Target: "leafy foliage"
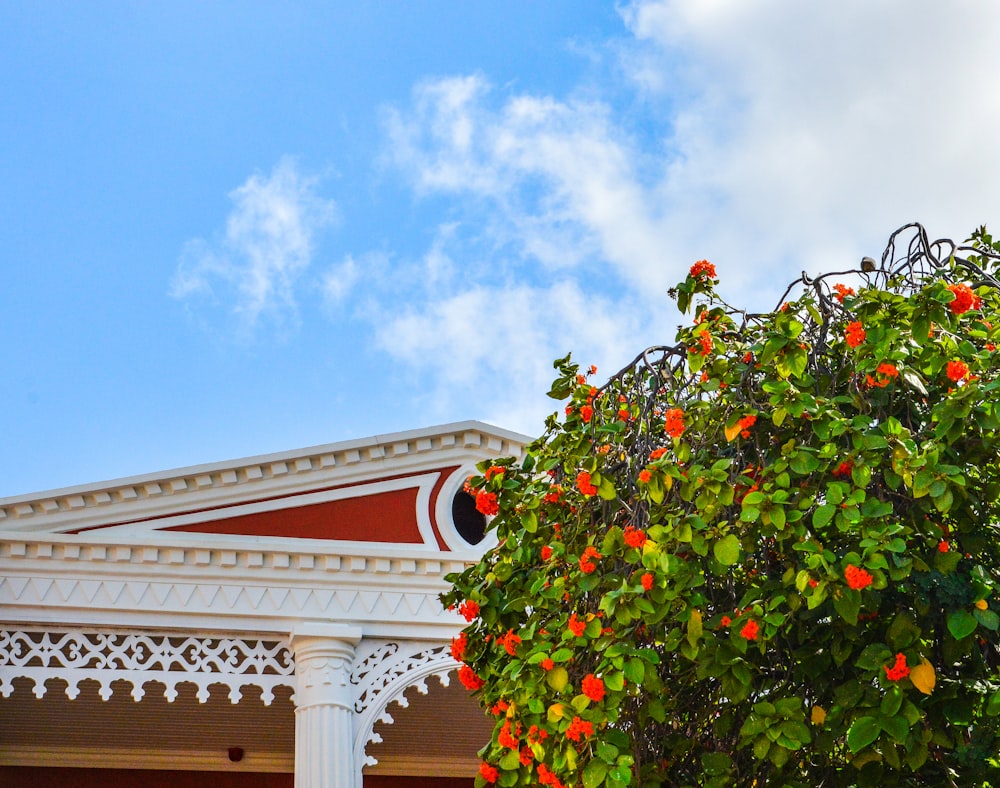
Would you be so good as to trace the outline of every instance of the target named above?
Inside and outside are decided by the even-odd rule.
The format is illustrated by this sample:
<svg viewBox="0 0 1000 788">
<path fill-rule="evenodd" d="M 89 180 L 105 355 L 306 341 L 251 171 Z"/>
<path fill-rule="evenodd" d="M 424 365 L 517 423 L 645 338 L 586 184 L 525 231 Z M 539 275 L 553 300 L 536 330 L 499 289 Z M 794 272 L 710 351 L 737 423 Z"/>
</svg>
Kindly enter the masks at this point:
<svg viewBox="0 0 1000 788">
<path fill-rule="evenodd" d="M 714 267 L 702 260 L 672 293 L 695 324 L 679 329 L 675 345 L 651 348 L 598 388 L 566 356 L 550 395 L 567 401 L 564 418 L 553 415 L 524 458 L 484 463 L 467 488 L 492 519 L 500 544 L 453 581 L 444 603 L 458 606 L 470 621 L 452 650 L 466 664 L 460 676 L 497 720 L 476 785 L 709 786 L 1000 785 L 1000 638 L 1000 354 L 999 245 L 981 227 L 965 247 L 928 239 L 922 228 L 912 224 L 894 233 L 880 265 L 798 280 L 772 314 L 747 314 L 720 300 Z"/>
</svg>

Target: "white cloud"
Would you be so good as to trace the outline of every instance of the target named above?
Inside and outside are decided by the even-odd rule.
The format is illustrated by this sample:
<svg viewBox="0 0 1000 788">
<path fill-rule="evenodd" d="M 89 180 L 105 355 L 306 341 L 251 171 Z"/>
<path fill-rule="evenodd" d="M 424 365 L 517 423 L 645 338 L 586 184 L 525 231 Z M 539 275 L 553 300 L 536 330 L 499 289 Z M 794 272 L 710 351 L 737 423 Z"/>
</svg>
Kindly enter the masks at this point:
<svg viewBox="0 0 1000 788">
<path fill-rule="evenodd" d="M 892 229 L 916 218 L 934 233 L 962 235 L 1000 211 L 994 173 L 1000 171 L 1000 150 L 992 139 L 1000 117 L 1000 94 L 994 89 L 991 34 L 1000 22 L 1000 4 L 898 1 L 874 3 L 857 0 L 821 5 L 780 0 L 650 0 L 625 7 L 622 15 L 633 38 L 614 43 L 630 82 L 606 101 L 578 99 L 594 91 L 571 91 L 565 96 L 499 95 L 481 74 L 427 81 L 416 86 L 412 107 L 388 113 L 391 160 L 409 177 L 418 193 L 451 195 L 462 202 L 465 221 L 485 227 L 498 244 L 519 249 L 524 273 L 597 263 L 631 289 L 657 298 L 696 259 L 709 256 L 718 263 L 725 289 L 765 307 L 783 282 L 799 273 L 853 263 L 863 254 L 877 254 Z M 633 107 L 616 115 L 611 106 Z"/>
<path fill-rule="evenodd" d="M 573 281 L 563 280 L 549 286 L 476 286 L 446 298 L 416 306 L 396 316 L 383 314 L 377 340 L 383 351 L 425 373 L 434 385 L 429 386 L 432 417 L 454 420 L 468 415 L 532 434 L 540 431 L 544 417 L 557 405 L 545 396 L 554 375 L 551 360 L 572 351 L 584 368 L 593 362 L 609 374 L 623 360 L 623 348 L 632 348 L 643 329 L 632 304 L 588 295 Z"/>
<path fill-rule="evenodd" d="M 316 192 L 317 178 L 301 174 L 293 159 L 285 157 L 277 164 L 270 175 L 255 174 L 229 195 L 234 206 L 227 217 L 224 234 L 214 242 L 196 239 L 186 244 L 171 284 L 171 294 L 178 299 L 204 299 L 227 310 L 241 332 L 251 332 L 265 316 L 278 327 L 297 322 L 296 284 L 311 263 L 318 232 L 335 219 L 334 202 L 320 198 Z"/>
</svg>

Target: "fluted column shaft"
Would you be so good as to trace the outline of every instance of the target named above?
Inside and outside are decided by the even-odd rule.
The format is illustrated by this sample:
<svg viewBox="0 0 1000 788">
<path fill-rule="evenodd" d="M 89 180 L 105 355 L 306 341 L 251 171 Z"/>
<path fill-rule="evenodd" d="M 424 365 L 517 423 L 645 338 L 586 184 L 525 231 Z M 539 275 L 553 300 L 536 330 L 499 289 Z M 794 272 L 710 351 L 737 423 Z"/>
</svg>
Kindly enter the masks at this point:
<svg viewBox="0 0 1000 788">
<path fill-rule="evenodd" d="M 361 628 L 337 624 L 306 623 L 296 628 L 291 637 L 291 648 L 294 654 L 296 681 L 295 788 L 361 788 L 353 760 L 353 731 L 354 701 L 350 677 L 356 644 L 361 640 Z"/>
</svg>

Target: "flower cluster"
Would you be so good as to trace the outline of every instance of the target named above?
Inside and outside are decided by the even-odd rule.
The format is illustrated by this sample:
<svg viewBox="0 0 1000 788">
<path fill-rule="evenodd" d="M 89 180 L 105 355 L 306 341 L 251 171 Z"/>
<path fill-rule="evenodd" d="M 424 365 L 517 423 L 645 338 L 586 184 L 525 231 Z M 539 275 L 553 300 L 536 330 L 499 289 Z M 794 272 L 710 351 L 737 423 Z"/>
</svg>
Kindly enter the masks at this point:
<svg viewBox="0 0 1000 788">
<path fill-rule="evenodd" d="M 844 575 L 850 589 L 861 590 L 873 584 L 873 577 L 869 572 L 862 568 L 852 565 L 848 565 L 844 571 Z"/>
<path fill-rule="evenodd" d="M 717 273 L 714 265 L 707 260 L 700 260 L 693 264 L 690 269 L 690 275 L 694 278 L 699 278 L 703 276 L 713 279 L 717 277 Z"/>
<path fill-rule="evenodd" d="M 910 670 L 906 663 L 906 659 L 905 655 L 901 653 L 897 653 L 893 667 L 883 666 L 886 676 L 889 681 L 898 681 L 906 677 L 910 674 Z"/>
<path fill-rule="evenodd" d="M 745 439 L 750 437 L 751 434 L 750 429 L 753 427 L 757 420 L 757 416 L 752 414 L 741 417 L 738 421 L 738 425 L 740 429 L 740 436 Z"/>
<path fill-rule="evenodd" d="M 748 641 L 753 641 L 757 640 L 759 633 L 759 624 L 753 619 L 749 619 L 740 630 L 740 635 Z"/>
<path fill-rule="evenodd" d="M 567 788 L 551 770 L 543 763 L 538 765 L 538 776 L 539 784 L 543 786 L 551 786 L 551 788 Z"/>
<path fill-rule="evenodd" d="M 503 647 L 510 656 L 516 656 L 516 648 L 522 641 L 521 637 L 515 633 L 511 628 L 506 634 L 497 639 L 498 644 L 502 645 Z"/>
<path fill-rule="evenodd" d="M 946 288 L 953 293 L 954 299 L 948 304 L 949 308 L 953 314 L 959 315 L 973 309 L 977 310 L 981 308 L 982 300 L 968 285 L 962 284 L 951 284 Z"/>
<path fill-rule="evenodd" d="M 466 600 L 459 605 L 458 611 L 466 621 L 471 622 L 479 615 L 480 608 L 478 603 L 472 600 Z"/>
<path fill-rule="evenodd" d="M 641 576 L 640 582 L 642 586 L 645 591 L 650 591 L 654 584 L 654 577 L 651 573 L 647 572 Z"/>
<path fill-rule="evenodd" d="M 486 782 L 490 784 L 495 784 L 499 777 L 499 772 L 497 768 L 485 762 L 481 762 L 479 770 L 479 773 Z"/>
<path fill-rule="evenodd" d="M 469 665 L 463 664 L 458 671 L 458 676 L 460 681 L 468 690 L 473 691 L 477 690 L 483 687 L 485 682 Z"/>
<path fill-rule="evenodd" d="M 589 574 L 596 570 L 596 564 L 591 559 L 599 560 L 603 557 L 594 546 L 587 546 L 584 551 L 579 560 L 579 565 L 582 572 Z"/>
<path fill-rule="evenodd" d="M 833 286 L 835 293 L 834 297 L 842 304 L 846 296 L 855 295 L 855 290 L 852 288 L 839 283 L 838 283 Z"/>
<path fill-rule="evenodd" d="M 862 324 L 858 321 L 853 321 L 846 326 L 845 333 L 845 339 L 849 347 L 856 348 L 866 340 L 866 332 Z"/>
<path fill-rule="evenodd" d="M 578 716 L 575 716 L 565 734 L 567 739 L 578 742 L 583 738 L 592 736 L 594 732 L 593 725 L 591 722 L 582 719 Z"/>
<path fill-rule="evenodd" d="M 831 472 L 834 477 L 848 477 L 852 474 L 854 466 L 853 461 L 848 459 L 841 462 L 836 469 Z"/>
<path fill-rule="evenodd" d="M 462 632 L 457 637 L 453 638 L 450 651 L 452 656 L 456 661 L 460 662 L 464 661 L 465 652 L 468 646 L 468 637 L 466 633 Z"/>
<path fill-rule="evenodd" d="M 498 735 L 498 743 L 502 746 L 509 749 L 518 749 L 520 746 L 519 736 L 521 728 L 518 722 L 516 731 L 512 731 L 511 724 L 511 719 L 506 719 Z"/>
<path fill-rule="evenodd" d="M 570 617 L 567 627 L 573 635 L 577 637 L 582 637 L 586 628 L 586 621 L 577 617 L 577 616 L 574 612 Z"/>
<path fill-rule="evenodd" d="M 690 348 L 690 352 L 697 352 L 704 356 L 710 354 L 713 348 L 713 342 L 711 336 L 707 330 L 702 330 L 697 335 L 698 346 Z"/>
<path fill-rule="evenodd" d="M 580 471 L 576 478 L 576 486 L 583 495 L 588 496 L 596 495 L 598 489 L 591 481 L 592 475 L 586 471 Z"/>
<path fill-rule="evenodd" d="M 643 547 L 647 540 L 647 536 L 645 531 L 632 525 L 629 525 L 624 528 L 623 537 L 626 544 L 630 547 L 638 549 Z"/>
<path fill-rule="evenodd" d="M 889 385 L 899 376 L 899 372 L 896 366 L 888 362 L 884 362 L 879 364 L 876 370 L 877 377 L 874 377 L 870 374 L 866 375 L 866 382 L 868 386 L 885 388 Z"/>
<path fill-rule="evenodd" d="M 494 516 L 499 513 L 499 508 L 496 494 L 488 491 L 479 491 L 476 497 L 476 509 L 481 513 L 487 516 Z"/>
<path fill-rule="evenodd" d="M 665 415 L 664 428 L 666 433 L 673 438 L 680 438 L 685 430 L 684 415 L 683 409 L 679 408 L 670 408 Z"/>
<path fill-rule="evenodd" d="M 581 690 L 583 694 L 591 700 L 597 702 L 603 700 L 606 690 L 603 680 L 591 673 L 586 675 L 583 679 L 581 685 Z"/>
<path fill-rule="evenodd" d="M 967 364 L 962 361 L 958 360 L 946 362 L 946 374 L 949 379 L 954 382 L 960 382 L 969 376 L 969 369 Z"/>
</svg>

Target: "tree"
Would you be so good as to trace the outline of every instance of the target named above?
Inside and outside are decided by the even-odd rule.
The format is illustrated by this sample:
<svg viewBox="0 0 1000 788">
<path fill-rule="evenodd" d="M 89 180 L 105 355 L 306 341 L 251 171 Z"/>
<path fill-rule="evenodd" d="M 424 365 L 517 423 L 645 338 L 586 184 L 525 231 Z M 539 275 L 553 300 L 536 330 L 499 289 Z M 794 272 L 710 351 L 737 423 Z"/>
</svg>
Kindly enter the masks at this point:
<svg viewBox="0 0 1000 788">
<path fill-rule="evenodd" d="M 551 396 L 569 401 L 522 458 L 483 463 L 467 486 L 500 542 L 464 573 L 449 576 L 454 588 L 442 597 L 470 622 L 452 646 L 463 682 L 497 720 L 476 784 L 572 786 L 706 786 L 999 785 L 1000 467 L 1000 281 L 1000 246 L 981 227 L 964 246 L 929 240 L 922 227 L 910 224 L 893 234 L 879 267 L 867 257 L 861 269 L 797 279 L 771 314 L 748 314 L 718 297 L 715 266 L 700 260 L 671 294 L 695 322 L 678 330 L 676 344 L 648 349 L 599 387 L 567 357 L 559 360 Z"/>
</svg>

